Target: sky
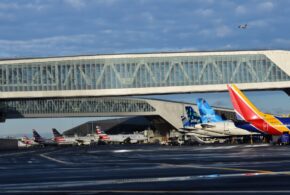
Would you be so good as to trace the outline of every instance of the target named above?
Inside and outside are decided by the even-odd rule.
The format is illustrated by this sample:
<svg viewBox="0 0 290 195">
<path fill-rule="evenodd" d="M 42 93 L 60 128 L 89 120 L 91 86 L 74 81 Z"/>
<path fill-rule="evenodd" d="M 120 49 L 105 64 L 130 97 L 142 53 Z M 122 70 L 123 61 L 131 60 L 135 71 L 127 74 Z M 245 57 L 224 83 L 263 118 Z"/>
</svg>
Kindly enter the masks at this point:
<svg viewBox="0 0 290 195">
<path fill-rule="evenodd" d="M 38 0 L 0 0 L 0 58 L 19 57 L 38 57 L 112 53 L 175 51 L 226 50 L 277 49 L 289 50 L 290 46 L 290 1 L 286 0 L 272 1 L 266 0 L 177 0 Z M 0 124 L 0 135 L 15 134 L 29 131 L 33 128 L 42 128 L 44 133 L 50 131 L 52 123 L 62 131 L 84 122 L 93 118 L 71 119 L 27 119 L 7 120 L 5 124 Z M 289 102 L 289 97 L 282 92 L 276 91 L 267 91 L 265 92 L 251 92 L 247 93 L 256 105 L 264 111 L 281 114 L 290 113 Z M 193 102 L 198 95 L 207 98 L 211 104 L 220 106 L 231 107 L 227 93 L 212 94 L 185 94 L 161 96 L 153 96 L 159 98 Z M 241 24 L 248 24 L 248 28 L 244 29 L 237 28 Z"/>
</svg>

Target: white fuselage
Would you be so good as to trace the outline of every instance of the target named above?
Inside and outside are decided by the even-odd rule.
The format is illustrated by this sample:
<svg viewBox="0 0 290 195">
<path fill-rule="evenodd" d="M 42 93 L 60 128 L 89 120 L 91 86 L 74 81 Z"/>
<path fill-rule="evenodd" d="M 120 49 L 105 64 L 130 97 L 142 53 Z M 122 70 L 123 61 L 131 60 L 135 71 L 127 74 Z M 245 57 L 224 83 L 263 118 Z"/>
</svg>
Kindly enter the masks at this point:
<svg viewBox="0 0 290 195">
<path fill-rule="evenodd" d="M 108 135 L 109 137 L 109 141 L 111 142 L 115 142 L 122 143 L 127 139 L 131 140 L 130 141 L 130 143 L 135 143 L 145 141 L 147 138 L 142 134 L 117 134 L 115 135 Z"/>
<path fill-rule="evenodd" d="M 75 139 L 78 143 L 78 145 L 89 145 L 93 143 L 97 143 L 99 139 L 99 136 L 96 134 L 92 135 L 82 136 L 76 136 L 74 137 Z"/>
<path fill-rule="evenodd" d="M 202 136 L 205 137 L 203 136 L 208 137 L 223 137 L 228 136 L 222 133 L 219 133 L 211 131 L 206 130 L 208 129 L 197 128 L 185 127 L 181 130 L 186 131 L 187 131 L 186 134 L 192 133 L 200 137 Z"/>
<path fill-rule="evenodd" d="M 198 124 L 194 127 L 186 127 L 182 128 L 183 131 L 187 131 L 188 134 L 190 132 L 195 134 L 196 135 L 214 137 L 218 137 L 236 136 L 240 136 L 253 135 L 257 133 L 250 132 L 246 130 L 239 128 L 238 129 L 232 121 L 220 121 L 222 122 L 218 122 L 203 124 Z"/>
<path fill-rule="evenodd" d="M 206 127 L 201 128 L 204 129 L 206 131 L 214 132 L 217 133 L 222 134 L 226 136 L 240 136 L 253 135 L 257 133 L 250 132 L 246 130 L 236 127 L 234 123 L 231 121 L 220 121 L 222 122 L 209 123 L 205 125 Z"/>
</svg>

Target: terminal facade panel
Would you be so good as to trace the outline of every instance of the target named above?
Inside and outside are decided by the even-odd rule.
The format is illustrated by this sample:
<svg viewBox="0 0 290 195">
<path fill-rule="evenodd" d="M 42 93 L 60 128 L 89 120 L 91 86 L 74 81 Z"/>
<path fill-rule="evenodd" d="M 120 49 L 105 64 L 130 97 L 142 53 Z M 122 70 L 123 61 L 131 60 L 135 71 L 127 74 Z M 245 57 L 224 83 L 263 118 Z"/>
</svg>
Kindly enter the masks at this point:
<svg viewBox="0 0 290 195">
<path fill-rule="evenodd" d="M 144 94 L 175 93 L 201 91 L 226 90 L 225 84 L 230 83 L 234 83 L 247 84 L 242 89 L 251 84 L 254 86 L 262 86 L 266 89 L 270 89 L 272 84 L 274 84 L 272 88 L 279 86 L 284 89 L 290 88 L 290 53 L 285 51 L 277 51 L 237 52 L 195 52 L 173 53 L 145 54 L 129 54 L 107 55 L 64 57 L 29 59 L 20 59 L 4 60 L 0 61 L 0 89 L 1 93 L 0 98 L 50 97 L 85 96 L 111 96 Z M 275 53 L 283 52 L 289 55 L 288 61 L 275 60 Z M 261 83 L 265 85 L 256 85 Z"/>
</svg>

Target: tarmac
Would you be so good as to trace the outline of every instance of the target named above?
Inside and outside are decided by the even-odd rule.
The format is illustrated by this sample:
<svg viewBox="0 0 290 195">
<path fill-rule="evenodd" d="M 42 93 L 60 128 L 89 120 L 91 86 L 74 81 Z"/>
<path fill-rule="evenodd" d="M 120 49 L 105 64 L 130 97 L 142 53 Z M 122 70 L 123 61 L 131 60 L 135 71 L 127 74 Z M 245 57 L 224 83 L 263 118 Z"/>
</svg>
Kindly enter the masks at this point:
<svg viewBox="0 0 290 195">
<path fill-rule="evenodd" d="M 240 194 L 249 193 L 253 194 L 260 193 L 290 193 L 290 146 L 274 146 L 267 144 L 259 144 L 255 145 L 216 145 L 194 146 L 171 146 L 149 145 L 103 145 L 91 147 L 62 147 L 40 148 L 11 151 L 0 151 L 0 193 L 19 193 L 24 194 L 39 193 L 94 194 L 98 193 L 103 194 L 158 194 L 179 193 L 216 194 L 235 193 Z"/>
</svg>

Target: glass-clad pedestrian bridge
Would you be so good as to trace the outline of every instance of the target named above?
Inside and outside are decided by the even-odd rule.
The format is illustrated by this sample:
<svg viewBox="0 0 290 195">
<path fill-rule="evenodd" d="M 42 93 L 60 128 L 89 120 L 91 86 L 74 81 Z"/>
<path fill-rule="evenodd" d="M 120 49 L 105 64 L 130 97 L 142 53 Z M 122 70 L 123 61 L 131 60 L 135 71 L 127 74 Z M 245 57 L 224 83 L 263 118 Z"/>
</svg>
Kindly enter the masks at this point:
<svg viewBox="0 0 290 195">
<path fill-rule="evenodd" d="M 225 84 L 229 83 L 252 84 L 252 88 L 256 86 L 261 87 L 260 83 L 267 83 L 267 85 L 262 85 L 265 89 L 281 87 L 281 89 L 286 89 L 290 87 L 290 52 L 286 51 L 239 51 L 217 52 L 193 52 L 171 53 L 135 54 L 96 55 L 90 56 L 56 57 L 44 58 L 22 59 L 2 59 L 0 62 L 0 89 L 1 93 L 0 98 L 46 97 L 87 96 L 109 96 L 147 94 L 172 93 L 202 91 L 217 91 L 226 89 Z M 277 84 L 271 87 L 273 83 Z"/>
</svg>

